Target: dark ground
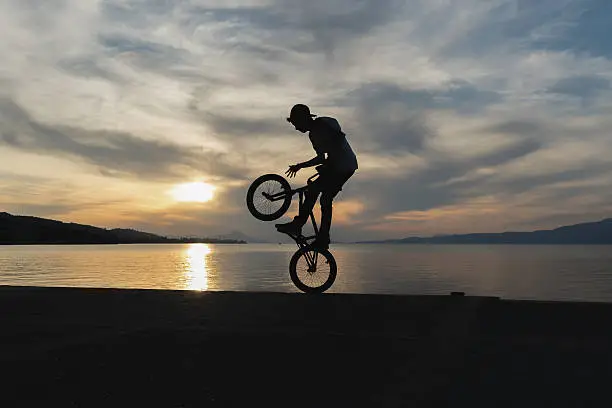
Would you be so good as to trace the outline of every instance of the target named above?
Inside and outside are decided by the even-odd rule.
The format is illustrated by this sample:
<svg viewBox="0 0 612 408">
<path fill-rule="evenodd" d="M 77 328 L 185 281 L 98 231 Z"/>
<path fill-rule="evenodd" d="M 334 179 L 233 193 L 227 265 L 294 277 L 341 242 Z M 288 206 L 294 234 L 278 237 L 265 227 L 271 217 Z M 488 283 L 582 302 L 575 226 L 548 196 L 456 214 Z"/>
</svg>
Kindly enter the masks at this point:
<svg viewBox="0 0 612 408">
<path fill-rule="evenodd" d="M 326 294 L 319 296 L 273 293 L 208 292 L 8 287 L 0 287 L 0 407 L 36 406 L 113 406 L 210 407 L 231 406 L 342 407 L 415 407 L 426 406 L 457 407 L 612 407 L 612 304 L 507 301 L 491 298 L 453 296 L 402 296 Z"/>
</svg>

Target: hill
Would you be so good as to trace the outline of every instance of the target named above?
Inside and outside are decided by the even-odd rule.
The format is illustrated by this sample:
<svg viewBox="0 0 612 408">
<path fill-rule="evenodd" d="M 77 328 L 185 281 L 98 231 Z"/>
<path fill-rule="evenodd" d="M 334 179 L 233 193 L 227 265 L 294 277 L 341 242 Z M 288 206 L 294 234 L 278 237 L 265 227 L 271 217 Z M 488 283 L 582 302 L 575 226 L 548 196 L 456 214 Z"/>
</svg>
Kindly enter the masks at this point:
<svg viewBox="0 0 612 408">
<path fill-rule="evenodd" d="M 530 232 L 477 233 L 434 236 L 435 237 L 409 237 L 395 240 L 373 241 L 361 242 L 365 243 L 393 243 L 416 244 L 528 244 L 532 245 L 537 244 L 612 244 L 612 217 L 600 221 L 564 226 L 550 230 L 538 230 Z"/>
<path fill-rule="evenodd" d="M 31 244 L 125 244 L 148 243 L 193 243 L 197 242 L 208 243 L 245 243 L 245 241 L 230 239 L 200 238 L 170 238 L 150 233 L 129 229 L 106 229 L 93 226 L 73 223 L 65 223 L 60 221 L 30 216 L 17 216 L 4 212 L 0 212 L 0 245 Z"/>
</svg>

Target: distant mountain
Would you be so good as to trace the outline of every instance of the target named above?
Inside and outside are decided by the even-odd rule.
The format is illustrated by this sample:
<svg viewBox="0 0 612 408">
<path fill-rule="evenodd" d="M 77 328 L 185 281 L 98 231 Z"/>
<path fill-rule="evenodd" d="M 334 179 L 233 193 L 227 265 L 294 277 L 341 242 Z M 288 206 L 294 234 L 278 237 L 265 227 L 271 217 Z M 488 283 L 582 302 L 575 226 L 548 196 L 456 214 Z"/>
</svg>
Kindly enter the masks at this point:
<svg viewBox="0 0 612 408">
<path fill-rule="evenodd" d="M 4 212 L 0 212 L 0 245 L 21 244 L 119 244 L 142 243 L 193 243 L 197 242 L 210 243 L 246 243 L 241 240 L 206 238 L 170 238 L 150 233 L 129 229 L 106 229 L 83 224 L 69 223 L 48 219 L 29 216 L 17 216 Z"/>
<path fill-rule="evenodd" d="M 600 221 L 564 226 L 551 230 L 539 230 L 531 232 L 476 233 L 468 234 L 442 235 L 431 237 L 409 237 L 395 240 L 373 241 L 364 241 L 360 243 L 393 243 L 416 244 L 612 244 L 612 217 Z"/>
<path fill-rule="evenodd" d="M 252 237 L 241 232 L 236 230 L 226 234 L 215 236 L 215 238 L 220 239 L 229 239 L 234 240 L 245 241 L 251 243 L 268 243 L 269 241 L 254 237 Z"/>
</svg>

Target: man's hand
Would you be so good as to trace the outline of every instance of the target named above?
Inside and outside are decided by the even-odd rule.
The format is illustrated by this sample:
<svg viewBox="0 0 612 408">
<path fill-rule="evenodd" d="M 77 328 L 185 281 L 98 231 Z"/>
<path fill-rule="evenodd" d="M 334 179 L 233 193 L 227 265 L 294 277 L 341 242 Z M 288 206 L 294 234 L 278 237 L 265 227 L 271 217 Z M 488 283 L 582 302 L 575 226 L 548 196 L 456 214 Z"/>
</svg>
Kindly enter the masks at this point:
<svg viewBox="0 0 612 408">
<path fill-rule="evenodd" d="M 290 165 L 288 169 L 285 173 L 289 178 L 291 178 L 295 176 L 296 174 L 301 168 L 300 164 L 296 164 L 294 165 Z"/>
</svg>

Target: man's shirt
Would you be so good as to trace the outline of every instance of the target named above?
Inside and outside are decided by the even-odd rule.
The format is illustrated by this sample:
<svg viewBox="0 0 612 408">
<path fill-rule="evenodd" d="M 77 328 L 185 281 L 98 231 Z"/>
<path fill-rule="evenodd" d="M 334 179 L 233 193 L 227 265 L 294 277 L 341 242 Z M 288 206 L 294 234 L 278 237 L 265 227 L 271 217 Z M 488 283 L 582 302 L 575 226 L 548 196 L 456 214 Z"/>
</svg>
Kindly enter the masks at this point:
<svg viewBox="0 0 612 408">
<path fill-rule="evenodd" d="M 309 133 L 309 138 L 318 156 L 327 153 L 327 163 L 331 170 L 343 173 L 353 172 L 358 169 L 358 165 L 356 156 L 349 144 L 337 120 L 330 117 L 319 117 L 315 119 L 313 127 Z"/>
</svg>

